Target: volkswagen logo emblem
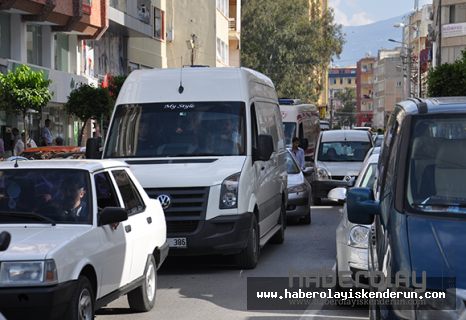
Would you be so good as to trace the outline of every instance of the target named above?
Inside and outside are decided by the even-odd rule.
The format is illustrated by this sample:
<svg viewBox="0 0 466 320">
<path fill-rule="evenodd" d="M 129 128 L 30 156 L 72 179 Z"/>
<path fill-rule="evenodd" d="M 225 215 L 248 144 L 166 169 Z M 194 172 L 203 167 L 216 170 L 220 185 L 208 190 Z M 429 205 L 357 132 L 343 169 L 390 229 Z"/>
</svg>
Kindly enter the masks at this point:
<svg viewBox="0 0 466 320">
<path fill-rule="evenodd" d="M 171 203 L 171 199 L 168 195 L 162 194 L 163 195 L 159 195 L 157 198 L 159 201 L 163 209 L 166 209 L 170 207 Z"/>
</svg>

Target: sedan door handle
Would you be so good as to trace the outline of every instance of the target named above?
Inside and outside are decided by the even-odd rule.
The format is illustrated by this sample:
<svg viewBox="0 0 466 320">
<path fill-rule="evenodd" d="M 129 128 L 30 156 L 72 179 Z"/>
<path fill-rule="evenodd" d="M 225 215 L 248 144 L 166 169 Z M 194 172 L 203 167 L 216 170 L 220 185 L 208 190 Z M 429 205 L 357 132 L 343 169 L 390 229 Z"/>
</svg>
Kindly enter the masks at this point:
<svg viewBox="0 0 466 320">
<path fill-rule="evenodd" d="M 148 224 L 151 224 L 152 222 L 152 218 L 151 217 L 147 217 L 147 219 L 146 219 Z"/>
<path fill-rule="evenodd" d="M 125 226 L 125 230 L 127 233 L 131 232 L 132 228 L 131 230 L 131 225 L 127 225 Z"/>
</svg>

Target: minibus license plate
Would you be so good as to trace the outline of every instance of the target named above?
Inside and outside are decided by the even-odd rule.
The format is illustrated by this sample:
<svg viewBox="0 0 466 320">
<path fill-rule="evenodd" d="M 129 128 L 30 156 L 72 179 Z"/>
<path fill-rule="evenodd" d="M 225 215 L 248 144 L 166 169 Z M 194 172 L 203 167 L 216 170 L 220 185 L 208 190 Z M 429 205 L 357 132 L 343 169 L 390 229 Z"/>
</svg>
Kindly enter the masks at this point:
<svg viewBox="0 0 466 320">
<path fill-rule="evenodd" d="M 182 248 L 187 248 L 187 242 L 186 238 L 168 238 L 169 247 Z"/>
</svg>

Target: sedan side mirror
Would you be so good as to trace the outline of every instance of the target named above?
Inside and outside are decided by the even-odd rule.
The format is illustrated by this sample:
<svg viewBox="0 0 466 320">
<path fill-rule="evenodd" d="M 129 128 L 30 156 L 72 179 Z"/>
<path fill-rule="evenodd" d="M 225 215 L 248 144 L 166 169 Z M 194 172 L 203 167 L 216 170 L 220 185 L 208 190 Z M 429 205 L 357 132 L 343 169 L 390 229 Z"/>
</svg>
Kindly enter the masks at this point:
<svg viewBox="0 0 466 320">
<path fill-rule="evenodd" d="M 128 214 L 126 210 L 126 209 L 119 207 L 106 207 L 101 211 L 100 216 L 100 225 L 107 225 L 124 221 L 128 219 Z"/>
<path fill-rule="evenodd" d="M 329 191 L 328 196 L 327 196 L 329 200 L 342 204 L 346 201 L 346 196 L 347 190 L 346 188 L 338 187 L 339 188 L 335 188 Z"/>
<path fill-rule="evenodd" d="M 304 176 L 311 176 L 314 172 L 314 167 L 305 167 L 303 171 L 302 169 Z"/>
</svg>

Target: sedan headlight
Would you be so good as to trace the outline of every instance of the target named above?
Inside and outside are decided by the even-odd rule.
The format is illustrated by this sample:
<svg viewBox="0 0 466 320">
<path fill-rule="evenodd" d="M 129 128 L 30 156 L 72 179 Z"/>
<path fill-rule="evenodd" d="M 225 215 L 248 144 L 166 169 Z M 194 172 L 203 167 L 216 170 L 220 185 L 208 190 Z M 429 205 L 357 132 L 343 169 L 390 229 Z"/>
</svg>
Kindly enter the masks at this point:
<svg viewBox="0 0 466 320">
<path fill-rule="evenodd" d="M 287 189 L 288 193 L 295 193 L 306 192 L 307 190 L 307 188 L 305 184 L 302 184 L 298 185 L 292 186 Z"/>
<path fill-rule="evenodd" d="M 324 181 L 322 180 L 327 180 L 331 179 L 331 177 L 327 170 L 324 168 L 317 168 L 316 172 L 316 176 L 317 180 Z"/>
<path fill-rule="evenodd" d="M 56 265 L 54 260 L 46 260 L 44 261 L 16 261 L 10 262 L 8 261 L 0 263 L 0 286 L 22 286 L 45 285 L 49 285 L 57 283 L 58 279 Z"/>
<path fill-rule="evenodd" d="M 220 196 L 220 203 L 219 205 L 220 209 L 230 209 L 237 208 L 238 200 L 238 186 L 240 174 L 239 172 L 228 177 L 222 182 Z"/>
<path fill-rule="evenodd" d="M 370 229 L 364 226 L 358 225 L 353 227 L 350 231 L 348 244 L 353 247 L 360 248 L 368 248 L 368 238 Z"/>
</svg>

